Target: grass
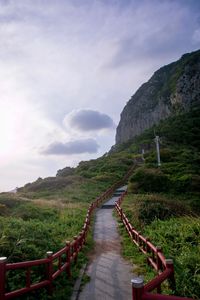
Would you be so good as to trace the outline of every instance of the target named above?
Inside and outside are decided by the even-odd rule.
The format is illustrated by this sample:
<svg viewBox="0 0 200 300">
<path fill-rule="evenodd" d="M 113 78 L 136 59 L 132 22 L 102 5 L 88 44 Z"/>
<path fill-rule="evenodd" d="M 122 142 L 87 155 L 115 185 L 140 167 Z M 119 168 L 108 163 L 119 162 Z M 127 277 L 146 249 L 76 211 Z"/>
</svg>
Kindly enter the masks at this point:
<svg viewBox="0 0 200 300">
<path fill-rule="evenodd" d="M 162 245 L 164 252 L 166 256 L 174 259 L 175 269 L 176 275 L 176 294 L 191 298 L 198 299 L 200 294 L 200 222 L 199 218 L 187 217 L 172 218 L 168 220 L 164 221 L 157 220 L 145 228 L 144 233 L 145 235 L 150 237 L 153 242 L 157 245 Z"/>
<path fill-rule="evenodd" d="M 38 259 L 45 257 L 47 251 L 55 252 L 64 247 L 66 240 L 72 240 L 75 235 L 81 230 L 83 225 L 88 206 L 88 202 L 65 202 L 63 199 L 51 200 L 43 198 L 31 200 L 18 195 L 2 194 L 0 197 L 0 255 L 8 257 L 8 262 L 14 262 Z M 47 294 L 45 289 L 43 289 L 19 298 L 22 299 L 69 299 L 73 285 L 81 267 L 87 260 L 86 254 L 93 245 L 91 234 L 90 233 L 84 251 L 79 255 L 78 264 L 73 266 L 72 274 L 72 278 L 67 278 L 64 273 L 56 280 L 54 296 L 50 298 Z M 8 272 L 7 288 L 12 290 L 21 287 L 24 281 L 24 271 Z M 44 271 L 36 269 L 32 274 L 34 281 L 39 279 L 38 275 Z"/>
<path fill-rule="evenodd" d="M 122 254 L 125 258 L 129 260 L 133 267 L 133 270 L 132 268 L 134 274 L 137 274 L 137 276 L 143 276 L 145 283 L 146 283 L 150 280 L 155 276 L 155 272 L 147 265 L 147 261 L 144 255 L 141 255 L 141 254 L 135 244 L 131 243 L 130 238 L 122 222 L 117 218 L 118 220 L 118 228 L 120 235 L 122 238 Z"/>
<path fill-rule="evenodd" d="M 83 203 L 74 205 L 71 205 L 69 210 L 69 204 L 65 205 L 61 204 L 54 207 L 47 206 L 40 202 L 34 201 L 35 202 L 25 201 L 16 201 L 17 204 L 11 209 L 6 211 L 6 215 L 0 217 L 0 252 L 2 256 L 6 256 L 9 258 L 9 262 L 32 259 L 43 257 L 46 251 L 56 251 L 62 247 L 65 240 L 71 240 L 82 228 L 87 209 L 87 204 Z"/>
<path fill-rule="evenodd" d="M 76 280 L 79 275 L 80 270 L 83 264 L 87 263 L 88 259 L 87 257 L 87 253 L 93 248 L 94 244 L 92 236 L 92 230 L 90 230 L 88 234 L 87 240 L 82 252 L 80 252 L 78 256 L 78 260 L 76 264 L 73 263 L 72 266 L 71 273 L 71 277 L 68 277 L 65 272 L 61 273 L 61 274 L 54 282 L 54 288 L 53 295 L 49 296 L 46 289 L 40 289 L 26 295 L 25 295 L 15 299 L 19 300 L 33 300 L 37 299 L 48 300 L 55 300 L 70 299 L 73 289 Z M 11 281 L 7 283 L 9 283 L 12 289 L 13 288 L 19 288 L 19 285 L 22 283 L 23 279 L 23 274 L 18 272 L 14 278 L 12 273 L 12 275 Z M 38 271 L 41 273 L 42 269 Z M 93 223 L 93 218 L 92 221 Z"/>
</svg>

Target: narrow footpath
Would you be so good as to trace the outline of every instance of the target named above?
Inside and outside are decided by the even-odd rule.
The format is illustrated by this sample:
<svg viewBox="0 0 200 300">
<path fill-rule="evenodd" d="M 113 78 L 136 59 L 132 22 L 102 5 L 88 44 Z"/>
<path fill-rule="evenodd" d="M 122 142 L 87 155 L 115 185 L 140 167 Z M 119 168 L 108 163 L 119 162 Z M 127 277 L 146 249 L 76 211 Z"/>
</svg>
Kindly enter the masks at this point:
<svg viewBox="0 0 200 300">
<path fill-rule="evenodd" d="M 109 201 L 104 204 L 102 208 L 97 210 L 94 228 L 95 249 L 86 271 L 87 275 L 90 276 L 90 282 L 85 285 L 82 292 L 79 295 L 78 300 L 127 300 L 132 299 L 131 294 L 131 280 L 134 276 L 131 272 L 132 266 L 122 258 L 121 253 L 120 237 L 117 230 L 117 223 L 113 216 L 113 209 L 114 203 L 119 197 L 114 195 Z"/>
</svg>

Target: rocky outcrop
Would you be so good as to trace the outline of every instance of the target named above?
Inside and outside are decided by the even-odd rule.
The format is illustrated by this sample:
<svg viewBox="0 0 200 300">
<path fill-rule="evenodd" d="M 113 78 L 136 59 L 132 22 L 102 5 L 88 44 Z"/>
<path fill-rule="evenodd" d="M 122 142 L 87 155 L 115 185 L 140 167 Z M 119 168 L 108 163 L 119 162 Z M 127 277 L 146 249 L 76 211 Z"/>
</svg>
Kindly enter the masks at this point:
<svg viewBox="0 0 200 300">
<path fill-rule="evenodd" d="M 191 106 L 198 105 L 200 104 L 200 50 L 198 51 L 183 55 L 181 59 L 175 62 L 163 67 L 154 73 L 154 74 L 148 82 L 142 85 L 129 101 L 122 111 L 120 120 L 116 134 L 116 145 L 127 141 L 137 135 L 141 134 L 144 130 L 149 128 L 156 124 L 161 120 L 166 118 L 173 114 L 175 114 L 189 110 Z"/>
</svg>

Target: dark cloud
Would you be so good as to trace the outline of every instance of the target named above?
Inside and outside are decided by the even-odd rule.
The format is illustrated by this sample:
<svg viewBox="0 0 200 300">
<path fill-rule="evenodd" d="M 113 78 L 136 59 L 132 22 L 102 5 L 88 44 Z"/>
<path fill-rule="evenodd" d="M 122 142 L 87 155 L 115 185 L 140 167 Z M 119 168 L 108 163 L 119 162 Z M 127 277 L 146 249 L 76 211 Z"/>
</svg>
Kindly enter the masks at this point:
<svg viewBox="0 0 200 300">
<path fill-rule="evenodd" d="M 69 155 L 87 153 L 97 153 L 98 151 L 99 146 L 95 140 L 91 138 L 87 139 L 83 139 L 69 142 L 65 143 L 57 142 L 54 143 L 49 145 L 43 152 L 42 150 L 42 154 L 55 155 Z"/>
<path fill-rule="evenodd" d="M 104 129 L 113 128 L 114 126 L 113 120 L 107 115 L 93 110 L 78 110 L 80 111 L 75 111 L 66 116 L 64 120 L 64 125 L 69 126 L 74 129 L 81 131 L 94 131 Z"/>
<path fill-rule="evenodd" d="M 116 43 L 116 52 L 107 66 L 111 68 L 119 67 L 132 64 L 137 65 L 137 63 L 141 64 L 148 61 L 165 61 L 166 57 L 173 60 L 178 58 L 184 53 L 193 51 L 198 49 L 200 45 L 197 40 L 200 16 L 200 1 L 191 0 L 191 1 L 180 0 L 174 1 L 161 1 L 154 0 L 150 1 L 140 1 L 140 5 L 132 11 L 133 17 L 132 30 L 128 32 L 126 36 L 121 36 L 119 40 Z M 196 40 L 192 37 L 196 33 Z"/>
</svg>

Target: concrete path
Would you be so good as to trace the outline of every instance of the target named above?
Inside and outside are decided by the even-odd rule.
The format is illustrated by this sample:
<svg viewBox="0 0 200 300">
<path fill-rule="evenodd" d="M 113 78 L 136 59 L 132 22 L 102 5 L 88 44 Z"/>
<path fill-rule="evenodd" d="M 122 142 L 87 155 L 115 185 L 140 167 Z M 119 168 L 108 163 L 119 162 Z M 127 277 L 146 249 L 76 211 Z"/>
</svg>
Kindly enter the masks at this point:
<svg viewBox="0 0 200 300">
<path fill-rule="evenodd" d="M 115 203 L 118 199 L 120 197 L 113 195 L 111 199 L 108 200 L 110 201 L 108 201 L 102 205 L 102 208 L 114 208 L 115 207 Z"/>
<path fill-rule="evenodd" d="M 94 252 L 91 256 L 91 261 L 86 272 L 91 279 L 84 287 L 78 298 L 80 300 L 127 300 L 132 299 L 131 294 L 131 280 L 134 276 L 131 272 L 132 266 L 123 259 L 120 254 L 121 249 L 120 242 L 120 237 L 117 231 L 117 224 L 112 215 L 113 209 L 108 208 L 106 209 L 99 209 L 96 214 L 94 233 L 94 239 L 96 244 Z"/>
<path fill-rule="evenodd" d="M 106 202 L 102 205 L 102 208 L 114 208 L 115 204 L 115 203 L 118 199 L 121 194 L 126 191 L 127 191 L 127 185 L 126 185 L 124 186 L 123 186 L 115 191 L 112 197 Z"/>
</svg>

